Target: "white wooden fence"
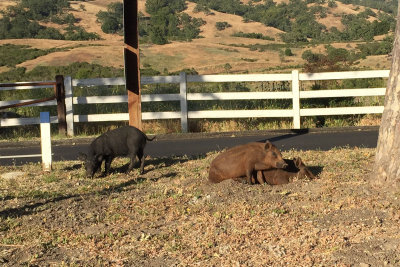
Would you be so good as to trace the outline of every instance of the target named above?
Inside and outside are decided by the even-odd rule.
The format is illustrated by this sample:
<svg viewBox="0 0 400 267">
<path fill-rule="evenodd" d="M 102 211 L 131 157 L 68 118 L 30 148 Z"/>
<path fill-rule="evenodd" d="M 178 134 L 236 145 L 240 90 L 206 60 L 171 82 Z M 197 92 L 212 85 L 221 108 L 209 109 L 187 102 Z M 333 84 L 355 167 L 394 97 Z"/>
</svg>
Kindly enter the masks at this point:
<svg viewBox="0 0 400 267">
<path fill-rule="evenodd" d="M 304 116 L 333 115 L 368 114 L 383 112 L 383 106 L 345 107 L 317 108 L 300 108 L 300 99 L 338 97 L 375 96 L 385 96 L 385 88 L 348 89 L 300 91 L 300 83 L 306 81 L 355 79 L 370 78 L 388 78 L 389 70 L 320 73 L 300 73 L 296 70 L 288 74 L 254 74 L 232 75 L 189 75 L 185 73 L 175 76 L 164 76 L 142 77 L 140 82 L 144 85 L 149 84 L 180 84 L 180 94 L 163 94 L 141 95 L 141 102 L 174 101 L 180 101 L 181 110 L 177 112 L 142 112 L 142 120 L 165 119 L 180 119 L 183 133 L 188 131 L 188 119 L 211 118 L 243 118 L 266 117 L 288 117 L 293 118 L 293 128 L 300 129 L 300 118 Z M 73 122 L 125 121 L 129 120 L 128 113 L 106 114 L 74 114 L 72 105 L 108 103 L 127 103 L 127 95 L 113 96 L 87 96 L 73 97 L 73 87 L 80 86 L 126 85 L 124 78 L 73 79 L 67 76 L 65 80 L 68 135 L 73 135 Z M 291 109 L 243 110 L 208 110 L 194 111 L 188 110 L 187 101 L 200 100 L 254 100 L 257 99 L 292 99 L 293 104 Z M 215 93 L 188 93 L 188 83 L 231 82 L 273 82 L 276 81 L 286 81 L 291 82 L 291 91 L 279 92 L 237 92 Z M 12 119 L 0 119 L 0 127 L 33 124 L 39 124 L 39 118 L 14 118 Z M 0 107 L 25 101 L 28 100 L 15 100 L 13 101 L 0 101 Z M 36 89 L 36 87 L 1 88 L 0 90 L 7 90 Z M 57 105 L 55 101 L 37 104 L 35 106 Z M 57 123 L 57 117 L 50 117 L 51 123 Z"/>
</svg>

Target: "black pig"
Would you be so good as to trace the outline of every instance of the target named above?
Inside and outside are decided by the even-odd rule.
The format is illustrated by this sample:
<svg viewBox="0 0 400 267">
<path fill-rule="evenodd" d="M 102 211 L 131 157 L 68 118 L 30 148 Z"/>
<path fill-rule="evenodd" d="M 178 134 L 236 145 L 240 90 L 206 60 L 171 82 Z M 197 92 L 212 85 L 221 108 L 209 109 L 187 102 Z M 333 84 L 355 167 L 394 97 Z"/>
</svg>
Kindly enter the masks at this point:
<svg viewBox="0 0 400 267">
<path fill-rule="evenodd" d="M 149 138 L 140 130 L 132 126 L 125 126 L 107 132 L 99 136 L 91 143 L 88 151 L 88 155 L 84 154 L 80 154 L 80 159 L 85 160 L 86 177 L 93 177 L 94 175 L 101 166 L 104 159 L 105 163 L 105 170 L 104 174 L 107 175 L 110 169 L 110 166 L 113 159 L 118 156 L 126 156 L 130 158 L 130 163 L 127 172 L 128 174 L 134 166 L 136 160 L 136 156 L 138 157 L 140 164 L 140 173 L 143 174 L 144 170 L 144 155 L 143 151 L 147 141 L 151 141 L 156 137 Z"/>
</svg>

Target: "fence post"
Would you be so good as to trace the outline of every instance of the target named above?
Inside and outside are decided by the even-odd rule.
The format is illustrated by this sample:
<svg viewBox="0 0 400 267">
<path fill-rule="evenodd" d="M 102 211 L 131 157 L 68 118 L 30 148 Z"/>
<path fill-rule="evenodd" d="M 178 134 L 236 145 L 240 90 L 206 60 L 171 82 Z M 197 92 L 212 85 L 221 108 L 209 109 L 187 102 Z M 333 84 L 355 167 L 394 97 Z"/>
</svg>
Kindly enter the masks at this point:
<svg viewBox="0 0 400 267">
<path fill-rule="evenodd" d="M 55 87 L 57 103 L 58 123 L 59 134 L 62 135 L 66 135 L 67 133 L 66 112 L 65 100 L 65 96 L 64 77 L 61 75 L 56 75 L 55 80 L 56 78 L 56 83 Z"/>
<path fill-rule="evenodd" d="M 52 154 L 51 143 L 50 122 L 50 116 L 49 112 L 40 112 L 40 121 L 41 141 L 41 145 L 42 165 L 43 171 L 51 171 L 52 167 Z"/>
<path fill-rule="evenodd" d="M 73 102 L 73 92 L 72 79 L 69 75 L 64 79 L 65 97 L 66 114 L 67 134 L 69 136 L 74 136 L 74 123 Z"/>
<path fill-rule="evenodd" d="M 183 133 L 187 133 L 188 131 L 188 119 L 187 90 L 187 76 L 185 72 L 180 72 L 180 98 L 181 118 L 181 129 Z"/>
<path fill-rule="evenodd" d="M 300 90 L 299 75 L 299 71 L 297 70 L 293 70 L 292 73 L 292 84 L 293 104 L 293 125 L 294 129 L 300 129 Z"/>
</svg>

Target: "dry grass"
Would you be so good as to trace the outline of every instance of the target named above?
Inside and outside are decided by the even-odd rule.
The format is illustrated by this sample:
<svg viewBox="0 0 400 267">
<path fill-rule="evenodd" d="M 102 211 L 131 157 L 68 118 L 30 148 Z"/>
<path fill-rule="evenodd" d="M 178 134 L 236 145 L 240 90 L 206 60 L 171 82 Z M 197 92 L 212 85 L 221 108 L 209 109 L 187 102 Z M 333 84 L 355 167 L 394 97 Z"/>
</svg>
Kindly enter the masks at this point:
<svg viewBox="0 0 400 267">
<path fill-rule="evenodd" d="M 207 183 L 208 166 L 217 153 L 212 153 L 196 158 L 171 158 L 147 159 L 145 175 L 140 175 L 135 171 L 129 175 L 121 173 L 126 167 L 127 159 L 118 159 L 113 163 L 114 173 L 108 177 L 83 178 L 84 172 L 79 162 L 56 162 L 52 173 L 42 173 L 39 163 L 20 167 L 0 167 L 1 208 L 0 213 L 0 260 L 4 266 L 27 265 L 64 265 L 191 266 L 197 265 L 208 266 L 356 266 L 361 263 L 371 266 L 397 266 L 400 262 L 400 253 L 398 224 L 400 219 L 400 201 L 397 194 L 378 192 L 369 186 L 369 176 L 374 158 L 374 149 L 356 149 L 338 148 L 328 151 L 284 151 L 284 157 L 300 156 L 321 179 L 311 181 L 299 180 L 287 185 L 277 186 L 240 184 L 229 180 L 219 184 Z"/>
</svg>

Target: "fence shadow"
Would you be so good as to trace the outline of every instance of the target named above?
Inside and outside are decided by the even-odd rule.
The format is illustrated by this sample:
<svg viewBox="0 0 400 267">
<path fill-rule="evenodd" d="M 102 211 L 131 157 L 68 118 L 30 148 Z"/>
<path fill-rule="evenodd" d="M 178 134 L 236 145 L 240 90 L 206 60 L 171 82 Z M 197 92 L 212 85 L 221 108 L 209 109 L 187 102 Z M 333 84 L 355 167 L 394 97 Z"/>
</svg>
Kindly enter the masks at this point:
<svg viewBox="0 0 400 267">
<path fill-rule="evenodd" d="M 129 180 L 111 187 L 102 189 L 101 190 L 84 194 L 71 194 L 63 196 L 59 196 L 44 200 L 43 199 L 39 200 L 35 203 L 26 204 L 16 208 L 10 208 L 0 211 L 0 219 L 12 218 L 16 218 L 22 216 L 30 215 L 36 213 L 36 209 L 47 204 L 59 202 L 65 200 L 76 198 L 81 198 L 99 195 L 108 195 L 114 192 L 121 192 L 130 186 L 143 183 L 147 179 L 140 177 L 136 178 L 133 178 Z M 7 196 L 4 198 L 7 199 Z"/>
<path fill-rule="evenodd" d="M 114 192 L 123 192 L 128 186 L 140 184 L 147 180 L 146 178 L 141 177 L 133 178 L 114 186 L 85 194 L 72 194 L 54 197 L 49 199 L 41 199 L 36 202 L 23 205 L 19 207 L 0 210 L 0 219 L 13 218 L 34 214 L 38 208 L 48 204 L 59 202 L 68 199 L 89 197 L 96 195 L 108 195 Z M 173 165 L 186 162 L 192 159 L 191 157 L 165 157 L 161 158 L 152 158 L 145 160 L 145 165 L 153 165 L 154 167 L 147 170 L 147 172 L 161 168 L 169 167 Z M 128 163 L 120 167 L 114 168 L 110 170 L 112 173 L 117 172 L 126 172 L 129 164 Z M 157 181 L 162 178 L 166 178 L 175 176 L 176 172 L 170 172 L 166 174 L 163 174 L 162 177 L 152 178 L 148 180 L 152 181 Z M 72 166 L 64 168 L 64 170 L 75 170 L 81 168 L 83 164 L 76 164 Z M 7 200 L 15 198 L 11 196 L 4 196 L 3 200 Z M 134 167 L 139 167 L 139 163 L 137 162 Z M 200 158 L 198 156 L 192 158 Z"/>
<path fill-rule="evenodd" d="M 256 141 L 257 142 L 261 142 L 263 143 L 267 141 L 268 140 L 271 142 L 274 142 L 283 140 L 291 138 L 302 135 L 310 133 L 308 128 L 303 128 L 305 129 L 293 129 L 289 130 L 293 133 L 290 133 L 279 136 L 274 137 L 269 139 L 264 139 Z"/>
</svg>

